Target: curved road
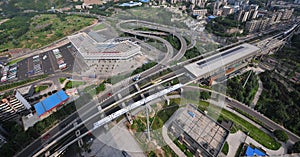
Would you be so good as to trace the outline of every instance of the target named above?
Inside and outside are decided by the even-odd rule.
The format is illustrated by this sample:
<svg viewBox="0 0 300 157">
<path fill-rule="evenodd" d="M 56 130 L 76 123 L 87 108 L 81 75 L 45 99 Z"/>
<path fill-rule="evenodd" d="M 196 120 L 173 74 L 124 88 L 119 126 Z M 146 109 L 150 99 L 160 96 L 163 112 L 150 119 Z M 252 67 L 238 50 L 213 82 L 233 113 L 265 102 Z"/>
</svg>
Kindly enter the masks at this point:
<svg viewBox="0 0 300 157">
<path fill-rule="evenodd" d="M 172 58 L 173 61 L 177 61 L 181 59 L 184 55 L 187 49 L 187 44 L 185 40 L 180 34 L 176 32 L 176 29 L 173 30 L 167 27 L 163 26 L 162 26 L 159 24 L 154 23 L 145 21 L 137 20 L 127 20 L 119 22 L 117 25 L 116 25 L 118 29 L 124 32 L 140 36 L 144 36 L 145 37 L 145 34 L 142 34 L 138 32 L 143 32 L 145 33 L 147 31 L 137 31 L 125 29 L 124 30 L 121 26 L 121 24 L 130 23 L 136 24 L 137 23 L 142 24 L 142 26 L 147 28 L 154 29 L 161 31 L 167 32 L 174 35 L 175 36 L 179 39 L 181 45 L 179 50 L 177 54 Z M 146 36 L 147 37 L 160 40 L 160 42 L 162 38 L 156 37 L 157 36 L 153 36 L 149 35 L 151 36 Z M 154 35 L 157 35 L 158 33 L 153 32 Z M 152 32 L 147 32 L 150 33 Z"/>
</svg>

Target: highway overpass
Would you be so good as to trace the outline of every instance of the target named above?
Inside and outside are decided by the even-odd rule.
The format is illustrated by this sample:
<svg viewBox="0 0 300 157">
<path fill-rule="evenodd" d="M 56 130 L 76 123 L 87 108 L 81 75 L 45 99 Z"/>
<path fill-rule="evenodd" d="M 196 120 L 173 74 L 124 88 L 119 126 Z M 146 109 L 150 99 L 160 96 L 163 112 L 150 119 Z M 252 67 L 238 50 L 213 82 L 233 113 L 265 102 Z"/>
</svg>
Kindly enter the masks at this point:
<svg viewBox="0 0 300 157">
<path fill-rule="evenodd" d="M 134 94 L 141 94 L 137 91 L 133 91 L 130 89 L 134 89 L 133 85 L 139 83 L 137 84 L 142 84 L 146 82 L 149 82 L 154 76 L 156 74 L 162 71 L 167 69 L 167 67 L 161 68 L 161 65 L 159 65 L 147 71 L 146 71 L 141 74 L 141 80 L 134 82 L 129 78 L 127 79 L 128 83 L 125 87 L 122 83 L 123 82 L 115 84 L 113 88 L 114 89 L 109 90 L 105 92 L 100 96 L 99 101 L 100 103 L 96 104 L 92 104 L 89 107 L 83 106 L 89 110 L 86 112 L 94 111 L 99 106 L 103 106 L 107 107 L 110 106 L 116 103 L 114 103 L 116 99 L 114 96 L 120 93 L 122 93 L 122 98 L 126 98 L 126 97 L 128 93 L 124 92 L 125 90 L 132 92 Z M 177 74 L 187 70 L 187 69 L 181 67 L 181 65 L 185 65 L 190 64 L 190 62 L 185 60 L 184 64 L 178 64 L 170 67 L 173 71 L 172 73 Z M 239 61 L 239 59 L 245 59 L 242 57 L 248 57 L 247 55 L 236 52 L 237 53 L 242 56 L 236 58 L 236 60 L 232 59 L 230 59 L 231 57 L 225 55 L 225 57 L 229 59 L 227 64 L 237 61 Z M 91 112 L 94 114 L 86 114 L 89 115 L 87 120 L 82 123 L 89 121 L 91 118 L 89 117 L 94 117 L 100 114 L 98 113 L 100 112 Z M 47 145 L 40 153 L 41 153 L 46 150 L 50 149 L 51 145 Z M 225 54 L 226 50 L 214 55 L 215 56 L 222 56 L 222 54 Z M 112 93 L 110 92 L 114 91 L 113 96 L 106 98 L 107 93 Z M 194 81 L 199 79 L 199 77 L 186 81 Z M 146 90 L 148 91 L 155 86 L 151 86 L 152 87 Z M 86 135 L 88 133 L 83 133 L 82 136 Z M 138 33 L 135 35 L 146 35 L 144 34 L 138 34 Z M 213 58 L 213 56 L 209 57 L 205 59 Z M 223 61 L 222 60 L 217 63 L 222 63 Z M 196 61 L 195 63 L 199 63 L 201 61 Z M 253 116 L 257 116 L 253 112 Z M 125 102 L 126 99 L 121 99 Z M 253 54 L 251 53 L 248 55 L 250 56 Z M 58 141 L 56 139 L 54 143 Z M 78 125 L 82 125 L 84 124 L 80 124 Z M 125 94 L 124 96 L 123 93 Z"/>
</svg>

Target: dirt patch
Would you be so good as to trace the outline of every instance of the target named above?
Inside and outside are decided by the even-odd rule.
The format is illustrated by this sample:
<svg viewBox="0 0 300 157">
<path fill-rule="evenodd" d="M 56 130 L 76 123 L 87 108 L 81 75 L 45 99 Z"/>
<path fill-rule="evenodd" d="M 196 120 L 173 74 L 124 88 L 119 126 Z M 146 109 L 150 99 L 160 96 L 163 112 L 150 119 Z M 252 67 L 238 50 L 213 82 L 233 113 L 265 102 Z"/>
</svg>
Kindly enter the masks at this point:
<svg viewBox="0 0 300 157">
<path fill-rule="evenodd" d="M 46 38 L 50 38 L 54 35 L 52 34 L 48 34 L 47 33 Z"/>
<path fill-rule="evenodd" d="M 161 148 L 157 148 L 155 152 L 156 156 L 161 157 L 165 157 L 165 153 Z"/>
</svg>

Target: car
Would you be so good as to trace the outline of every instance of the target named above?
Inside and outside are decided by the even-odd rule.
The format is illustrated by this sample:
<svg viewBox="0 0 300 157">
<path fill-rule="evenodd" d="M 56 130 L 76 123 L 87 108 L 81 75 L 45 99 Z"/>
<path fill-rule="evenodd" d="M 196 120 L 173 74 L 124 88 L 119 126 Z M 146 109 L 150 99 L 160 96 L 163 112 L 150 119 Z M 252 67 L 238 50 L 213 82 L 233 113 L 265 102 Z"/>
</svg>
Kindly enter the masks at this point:
<svg viewBox="0 0 300 157">
<path fill-rule="evenodd" d="M 42 139 L 44 140 L 48 140 L 50 138 L 50 134 L 46 134 Z"/>
<path fill-rule="evenodd" d="M 124 157 L 130 157 L 128 153 L 127 152 L 123 150 L 122 153 Z"/>
<path fill-rule="evenodd" d="M 108 96 L 112 96 L 112 93 L 108 93 Z"/>
<path fill-rule="evenodd" d="M 140 79 L 140 75 L 138 75 L 132 78 L 134 79 L 131 80 L 135 81 L 138 81 Z"/>
</svg>

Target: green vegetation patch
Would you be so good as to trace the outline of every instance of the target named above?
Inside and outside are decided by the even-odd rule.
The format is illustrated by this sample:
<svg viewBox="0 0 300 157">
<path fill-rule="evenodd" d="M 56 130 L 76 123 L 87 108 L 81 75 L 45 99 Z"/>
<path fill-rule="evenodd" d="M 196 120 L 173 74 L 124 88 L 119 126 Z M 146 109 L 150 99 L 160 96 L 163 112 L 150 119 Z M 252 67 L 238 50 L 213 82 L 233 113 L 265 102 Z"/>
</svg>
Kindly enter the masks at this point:
<svg viewBox="0 0 300 157">
<path fill-rule="evenodd" d="M 260 98 L 255 108 L 269 118 L 278 123 L 282 125 L 286 128 L 300 136 L 300 110 L 299 106 L 300 98 L 300 93 L 296 85 L 296 90 L 289 92 L 283 84 L 272 77 L 272 72 L 265 72 L 260 74 L 261 79 L 263 84 L 263 90 L 260 96 Z"/>
<path fill-rule="evenodd" d="M 163 124 L 170 118 L 179 107 L 178 103 L 176 103 L 176 100 L 171 99 L 170 102 L 170 104 L 168 105 L 165 103 L 162 109 L 159 111 L 158 112 L 154 118 L 153 122 L 152 123 L 151 128 L 154 130 L 158 130 L 156 129 L 162 128 Z"/>
<path fill-rule="evenodd" d="M 69 89 L 73 88 L 78 87 L 81 85 L 84 85 L 85 83 L 86 82 L 78 81 L 69 81 L 67 84 L 66 82 L 65 89 Z"/>
<path fill-rule="evenodd" d="M 300 153 L 300 141 L 299 141 L 295 143 L 292 148 L 292 152 L 295 153 Z"/>
<path fill-rule="evenodd" d="M 47 77 L 49 75 L 43 75 L 33 78 L 31 78 L 29 79 L 16 82 L 10 83 L 11 84 L 1 85 L 0 87 L 0 91 L 2 91 L 17 87 L 22 85 L 36 81 L 40 79 L 43 79 Z"/>
<path fill-rule="evenodd" d="M 134 70 L 131 75 L 132 76 L 136 74 L 140 73 L 149 69 L 155 66 L 156 65 L 158 64 L 155 62 L 148 62 L 150 63 L 143 64 L 142 67 L 140 67 Z"/>
<path fill-rule="evenodd" d="M 234 19 L 234 14 L 232 14 L 225 17 L 221 16 L 214 19 L 213 19 L 209 22 L 208 23 L 205 28 L 208 32 L 212 33 L 218 36 L 224 37 L 228 37 L 237 36 L 243 35 L 244 34 L 236 33 L 232 33 L 226 32 L 230 29 L 235 28 L 241 29 L 241 28 L 237 20 Z"/>
<path fill-rule="evenodd" d="M 99 24 L 93 27 L 92 29 L 95 31 L 101 30 L 106 28 L 106 25 L 104 23 L 100 23 L 102 24 Z"/>
<path fill-rule="evenodd" d="M 67 78 L 65 78 L 59 78 L 59 81 L 62 85 L 63 83 L 66 79 Z"/>
<path fill-rule="evenodd" d="M 187 52 L 183 55 L 187 58 L 185 59 L 190 59 L 195 57 L 201 55 L 201 51 L 200 51 L 195 47 L 192 48 L 186 51 Z"/>
<path fill-rule="evenodd" d="M 99 94 L 100 92 L 105 90 L 106 88 L 104 83 L 99 84 L 96 88 L 96 94 Z"/>
<path fill-rule="evenodd" d="M 169 36 L 163 36 L 163 38 L 169 42 L 175 49 L 179 50 L 181 46 L 180 41 L 177 37 L 172 35 L 167 35 Z"/>
<path fill-rule="evenodd" d="M 166 156 L 177 157 L 179 156 L 167 145 L 166 145 L 162 147 L 161 147 L 164 151 Z"/>
<path fill-rule="evenodd" d="M 281 146 L 281 144 L 279 143 L 272 137 L 252 124 L 238 116 L 224 109 L 222 109 L 221 114 L 222 117 L 227 120 L 232 120 L 230 121 L 234 122 L 234 125 L 239 127 L 242 131 L 248 132 L 250 137 L 267 148 L 273 150 L 278 150 Z"/>
<path fill-rule="evenodd" d="M 8 65 L 12 65 L 17 63 L 22 60 L 24 59 L 22 58 L 18 58 L 20 59 L 11 60 L 13 61 L 8 62 Z M 1 39 L 0 38 L 0 40 L 1 40 Z"/>
<path fill-rule="evenodd" d="M 241 75 L 240 75 L 228 80 L 227 83 L 227 91 L 228 95 L 235 99 L 244 103 L 248 105 L 250 105 L 258 89 L 258 79 L 254 72 L 249 71 L 245 73 Z M 243 86 L 247 79 L 250 73 L 252 73 L 251 74 L 245 86 L 244 88 Z"/>
<path fill-rule="evenodd" d="M 162 7 L 158 8 L 148 7 L 138 7 L 130 9 L 129 9 L 121 11 L 120 10 L 116 16 L 120 19 L 137 19 L 152 22 L 158 23 L 171 26 L 175 26 L 181 28 L 186 28 L 186 25 L 182 22 L 177 22 L 179 21 L 172 22 L 171 20 L 172 16 L 178 15 L 176 14 L 175 14 Z"/>
<path fill-rule="evenodd" d="M 39 93 L 39 92 L 47 89 L 49 87 L 46 85 L 42 85 L 40 86 L 36 86 L 34 89 L 35 93 Z"/>
<path fill-rule="evenodd" d="M 13 156 L 18 152 L 25 148 L 29 144 L 39 137 L 48 130 L 60 121 L 67 117 L 69 115 L 76 111 L 76 108 L 73 101 L 72 103 L 68 104 L 41 121 L 40 121 L 26 131 L 24 131 L 22 126 L 13 121 L 9 121 L 3 122 L 3 126 L 5 130 L 9 130 L 9 135 L 7 139 L 7 143 L 4 144 L 0 149 L 0 154 L 5 154 L 5 156 Z"/>
<path fill-rule="evenodd" d="M 278 140 L 283 142 L 287 142 L 288 138 L 289 140 L 287 133 L 285 131 L 281 130 L 276 130 L 273 132 L 275 136 Z"/>
<path fill-rule="evenodd" d="M 4 49 L 23 48 L 27 48 L 34 49 L 39 48 L 70 34 L 92 24 L 94 18 L 89 18 L 76 15 L 56 14 L 42 14 L 33 16 L 31 14 L 27 16 L 17 16 L 0 25 L 0 50 Z"/>
<path fill-rule="evenodd" d="M 225 142 L 224 147 L 223 145 L 222 152 L 226 155 L 227 155 L 229 150 L 229 146 L 227 142 Z"/>
<path fill-rule="evenodd" d="M 190 152 L 188 148 L 182 143 L 177 140 L 179 139 L 177 139 L 173 141 L 176 145 L 177 146 L 179 147 L 182 152 L 184 152 L 184 154 L 188 157 L 193 157 L 194 155 L 194 154 Z"/>
<path fill-rule="evenodd" d="M 235 157 L 240 157 L 243 150 L 244 143 L 241 143 L 239 146 L 237 151 L 236 152 Z"/>
</svg>

